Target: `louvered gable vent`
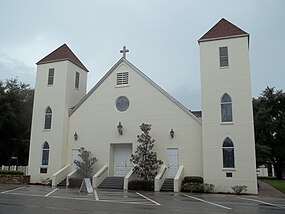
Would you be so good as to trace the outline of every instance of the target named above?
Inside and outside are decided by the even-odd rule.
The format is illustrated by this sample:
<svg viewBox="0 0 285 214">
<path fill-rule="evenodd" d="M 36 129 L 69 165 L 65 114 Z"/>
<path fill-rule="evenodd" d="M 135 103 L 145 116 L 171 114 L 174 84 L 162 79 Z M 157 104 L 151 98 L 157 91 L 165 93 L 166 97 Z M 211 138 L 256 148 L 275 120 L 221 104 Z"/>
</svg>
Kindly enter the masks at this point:
<svg viewBox="0 0 285 214">
<path fill-rule="evenodd" d="M 130 82 L 128 81 L 129 79 L 129 73 L 127 72 L 119 72 L 121 73 L 117 73 L 117 85 L 126 85 Z"/>
</svg>

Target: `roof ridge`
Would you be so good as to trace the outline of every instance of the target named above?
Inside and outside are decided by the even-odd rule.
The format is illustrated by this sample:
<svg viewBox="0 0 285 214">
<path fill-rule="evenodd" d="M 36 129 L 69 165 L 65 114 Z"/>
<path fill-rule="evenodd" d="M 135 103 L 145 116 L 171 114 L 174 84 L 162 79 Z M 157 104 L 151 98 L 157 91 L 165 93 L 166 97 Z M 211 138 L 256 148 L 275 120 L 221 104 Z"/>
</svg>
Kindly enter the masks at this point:
<svg viewBox="0 0 285 214">
<path fill-rule="evenodd" d="M 81 68 L 87 72 L 88 72 L 88 70 L 78 58 L 73 52 L 67 45 L 65 42 L 64 44 L 59 47 L 46 56 L 36 63 L 37 65 L 42 64 L 54 62 L 59 61 L 68 60 L 70 61 Z"/>
</svg>

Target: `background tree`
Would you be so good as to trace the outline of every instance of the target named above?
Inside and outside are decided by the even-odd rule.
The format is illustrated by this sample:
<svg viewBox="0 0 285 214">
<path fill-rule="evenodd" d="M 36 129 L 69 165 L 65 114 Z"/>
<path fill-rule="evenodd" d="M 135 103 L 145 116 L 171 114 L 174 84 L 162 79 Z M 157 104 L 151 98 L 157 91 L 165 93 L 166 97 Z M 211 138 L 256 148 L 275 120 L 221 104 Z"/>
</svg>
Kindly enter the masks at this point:
<svg viewBox="0 0 285 214">
<path fill-rule="evenodd" d="M 266 165 L 271 165 L 272 163 L 271 159 L 272 155 L 272 151 L 271 147 L 257 143 L 255 144 L 256 154 L 256 164 L 257 166 Z"/>
<path fill-rule="evenodd" d="M 253 107 L 254 117 L 255 133 L 256 147 L 257 163 L 262 164 L 273 163 L 275 172 L 278 179 L 282 179 L 282 169 L 284 165 L 285 155 L 285 93 L 280 90 L 275 90 L 275 87 L 271 88 L 267 87 L 257 99 L 253 99 Z"/>
<path fill-rule="evenodd" d="M 19 81 L 17 78 L 3 81 L 0 81 L 0 148 L 0 164 L 7 165 L 12 164 L 27 165 L 28 161 L 28 156 L 30 136 L 31 123 L 32 117 L 33 99 L 34 91 L 29 85 Z M 11 159 L 12 156 L 17 157 L 17 161 Z"/>
<path fill-rule="evenodd" d="M 142 123 L 140 127 L 141 131 L 143 132 L 142 134 L 137 136 L 139 144 L 135 152 L 136 153 L 131 155 L 131 160 L 134 165 L 134 171 L 139 178 L 142 178 L 147 181 L 153 181 L 157 173 L 159 166 L 163 163 L 162 161 L 157 159 L 157 155 L 155 151 L 154 153 L 152 150 L 153 149 L 155 140 L 150 137 L 149 132 L 151 129 L 151 125 Z"/>
<path fill-rule="evenodd" d="M 77 167 L 79 172 L 83 178 L 88 178 L 92 176 L 92 172 L 93 172 L 94 165 L 97 161 L 98 160 L 94 157 L 91 157 L 91 152 L 86 150 L 84 147 L 82 147 L 79 149 L 79 153 L 78 155 L 81 159 L 81 161 L 77 160 L 74 160 L 74 164 L 75 163 Z"/>
</svg>

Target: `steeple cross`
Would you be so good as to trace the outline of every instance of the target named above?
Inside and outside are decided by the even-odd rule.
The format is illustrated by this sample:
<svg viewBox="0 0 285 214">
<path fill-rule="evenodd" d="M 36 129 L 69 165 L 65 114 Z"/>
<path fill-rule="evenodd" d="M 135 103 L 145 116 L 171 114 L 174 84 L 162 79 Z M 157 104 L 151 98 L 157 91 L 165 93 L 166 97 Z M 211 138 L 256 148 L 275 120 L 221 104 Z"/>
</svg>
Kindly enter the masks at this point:
<svg viewBox="0 0 285 214">
<path fill-rule="evenodd" d="M 126 53 L 130 51 L 125 47 L 127 46 L 123 46 L 123 50 L 120 50 L 120 53 L 123 53 L 123 58 L 126 59 Z"/>
</svg>

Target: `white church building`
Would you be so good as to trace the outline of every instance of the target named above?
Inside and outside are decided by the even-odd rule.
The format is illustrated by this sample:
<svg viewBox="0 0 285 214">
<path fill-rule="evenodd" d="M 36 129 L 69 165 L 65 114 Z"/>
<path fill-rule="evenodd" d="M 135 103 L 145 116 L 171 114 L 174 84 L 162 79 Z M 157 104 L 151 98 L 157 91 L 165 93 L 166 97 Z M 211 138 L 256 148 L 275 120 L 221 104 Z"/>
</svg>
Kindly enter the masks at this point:
<svg viewBox="0 0 285 214">
<path fill-rule="evenodd" d="M 163 163 L 155 180 L 155 190 L 159 191 L 165 179 L 170 177 L 174 182 L 174 191 L 179 192 L 181 188 L 181 182 L 185 176 L 202 176 L 205 183 L 215 184 L 215 192 L 232 192 L 231 186 L 238 185 L 246 185 L 249 193 L 257 194 L 254 134 L 250 74 L 249 57 L 249 34 L 226 20 L 222 19 L 197 41 L 200 47 L 201 91 L 202 112 L 191 112 L 130 62 L 126 58 L 127 48 L 122 49 L 123 56 L 87 94 L 86 91 L 88 70 L 69 48 L 66 44 L 61 46 L 37 62 L 37 70 L 31 136 L 29 164 L 29 175 L 31 175 L 31 183 L 41 183 L 49 179 L 55 187 L 63 179 L 77 176 L 77 172 L 73 162 L 78 156 L 79 147 L 85 147 L 98 161 L 95 165 L 93 180 L 93 187 L 97 188 L 103 180 L 109 177 L 120 177 L 124 179 L 124 189 L 128 189 L 127 182 L 135 178 L 129 156 L 137 149 L 137 135 L 142 134 L 139 126 L 143 123 L 152 124 L 150 134 L 155 141 L 154 150 Z"/>
</svg>

